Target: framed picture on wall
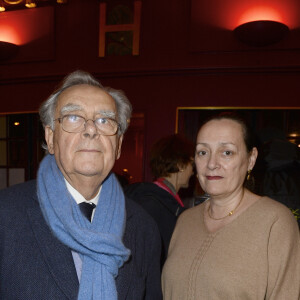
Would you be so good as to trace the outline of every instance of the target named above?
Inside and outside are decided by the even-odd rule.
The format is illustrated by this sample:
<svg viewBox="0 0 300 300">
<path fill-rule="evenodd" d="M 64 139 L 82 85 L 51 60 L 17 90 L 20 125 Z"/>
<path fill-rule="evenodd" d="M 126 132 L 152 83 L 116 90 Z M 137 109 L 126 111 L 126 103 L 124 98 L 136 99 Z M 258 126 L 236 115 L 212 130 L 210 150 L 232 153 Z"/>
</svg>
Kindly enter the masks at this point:
<svg viewBox="0 0 300 300">
<path fill-rule="evenodd" d="M 224 107 L 177 107 L 176 114 L 176 132 L 184 135 L 193 141 L 195 141 L 198 130 L 202 123 L 211 116 L 223 112 L 236 112 L 246 120 L 258 138 L 262 135 L 262 132 L 269 131 L 275 134 L 280 132 L 285 135 L 286 139 L 290 142 L 300 146 L 300 107 Z"/>
</svg>

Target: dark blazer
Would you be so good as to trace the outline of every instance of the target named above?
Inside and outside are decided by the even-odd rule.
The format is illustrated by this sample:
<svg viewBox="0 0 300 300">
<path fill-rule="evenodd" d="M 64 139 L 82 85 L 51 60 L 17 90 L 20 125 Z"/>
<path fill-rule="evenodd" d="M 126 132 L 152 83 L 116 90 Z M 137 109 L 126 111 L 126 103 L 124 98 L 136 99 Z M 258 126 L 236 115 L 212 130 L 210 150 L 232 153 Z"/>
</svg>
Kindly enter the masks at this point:
<svg viewBox="0 0 300 300">
<path fill-rule="evenodd" d="M 36 194 L 36 180 L 25 183 L 0 191 L 0 300 L 51 300 L 76 299 L 79 285 L 71 250 L 54 237 L 44 219 L 40 209 Z M 160 254 L 160 240 L 158 230 L 152 219 L 137 205 L 132 201 L 126 198 L 126 206 L 127 218 L 124 239 L 125 246 L 131 250 L 132 255 L 120 270 L 116 282 L 119 300 L 137 300 L 141 299 L 154 300 L 162 299 L 161 295 L 159 258 Z"/>
</svg>

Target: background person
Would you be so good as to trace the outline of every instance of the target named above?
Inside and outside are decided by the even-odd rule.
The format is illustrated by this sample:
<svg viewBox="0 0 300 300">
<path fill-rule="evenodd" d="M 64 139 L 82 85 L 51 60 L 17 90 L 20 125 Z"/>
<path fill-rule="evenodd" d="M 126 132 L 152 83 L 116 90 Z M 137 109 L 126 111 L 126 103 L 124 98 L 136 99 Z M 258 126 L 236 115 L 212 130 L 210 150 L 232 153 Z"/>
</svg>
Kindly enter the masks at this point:
<svg viewBox="0 0 300 300">
<path fill-rule="evenodd" d="M 267 197 L 260 197 L 244 187 L 244 183 L 254 166 L 257 156 L 257 150 L 253 145 L 249 130 L 241 119 L 231 114 L 225 114 L 211 118 L 201 127 L 198 133 L 196 144 L 195 162 L 200 183 L 204 191 L 210 195 L 210 199 L 200 205 L 185 211 L 179 218 L 170 245 L 168 258 L 164 266 L 162 277 L 164 300 L 199 299 L 203 300 L 234 299 L 262 300 L 281 299 L 298 300 L 300 288 L 300 256 L 299 231 L 295 218 L 289 209 L 280 203 Z"/>
<path fill-rule="evenodd" d="M 178 217 L 184 209 L 184 205 L 178 194 L 179 189 L 188 187 L 189 180 L 193 173 L 193 167 L 194 145 L 181 136 L 175 134 L 163 138 L 157 141 L 152 147 L 150 154 L 150 167 L 155 179 L 154 183 L 146 182 L 133 184 L 128 186 L 125 190 L 125 194 L 134 200 L 139 204 L 151 215 L 158 225 L 162 240 L 162 251 L 161 264 L 163 264 L 166 258 L 171 237 Z"/>
<path fill-rule="evenodd" d="M 119 158 L 123 136 L 126 130 L 131 113 L 131 105 L 123 92 L 109 88 L 105 88 L 88 73 L 77 71 L 67 76 L 59 88 L 41 105 L 40 114 L 45 130 L 45 138 L 49 154 L 41 162 L 36 181 L 32 181 L 0 191 L 0 298 L 4 300 L 20 299 L 25 300 L 55 299 L 104 300 L 161 299 L 159 258 L 160 248 L 160 239 L 156 224 L 138 205 L 126 198 L 115 176 L 111 173 L 115 160 Z"/>
</svg>

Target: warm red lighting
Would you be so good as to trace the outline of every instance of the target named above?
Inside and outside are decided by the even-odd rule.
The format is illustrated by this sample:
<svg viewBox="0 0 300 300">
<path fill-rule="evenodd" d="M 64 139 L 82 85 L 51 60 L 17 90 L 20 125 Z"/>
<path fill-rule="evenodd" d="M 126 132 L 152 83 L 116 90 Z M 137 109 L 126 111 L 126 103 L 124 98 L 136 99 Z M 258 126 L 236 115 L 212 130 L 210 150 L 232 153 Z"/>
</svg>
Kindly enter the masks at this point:
<svg viewBox="0 0 300 300">
<path fill-rule="evenodd" d="M 5 42 L 9 42 L 14 44 L 19 45 L 21 44 L 21 38 L 18 33 L 16 29 L 17 29 L 16 26 L 11 26 L 11 24 L 1 24 L 0 22 L 0 40 Z M 0 19 L 1 21 L 1 17 Z"/>
<path fill-rule="evenodd" d="M 260 20 L 271 20 L 283 23 L 283 18 L 277 10 L 271 7 L 255 7 L 253 8 L 248 10 L 243 14 L 242 15 L 239 21 L 239 24 Z"/>
<path fill-rule="evenodd" d="M 192 5 L 191 8 L 191 17 L 192 23 L 196 26 L 202 24 L 208 24 L 215 27 L 231 30 L 244 23 L 259 20 L 270 20 L 280 22 L 286 25 L 291 29 L 298 27 L 300 27 L 300 0 L 251 0 L 253 1 L 245 0 L 221 0 L 207 1 L 191 0 Z"/>
<path fill-rule="evenodd" d="M 28 9 L 24 9 L 16 11 L 7 11 L 3 13 L 0 13 L 0 41 L 3 41 L 13 43 L 17 45 L 23 45 L 39 39 L 47 35 L 53 31 L 53 7 L 42 7 L 44 8 Z"/>
<path fill-rule="evenodd" d="M 15 126 L 19 126 L 21 124 L 18 122 L 14 122 L 14 124 Z"/>
<path fill-rule="evenodd" d="M 233 22 L 231 26 L 236 27 L 240 25 L 245 23 L 254 21 L 265 20 L 274 21 L 282 23 L 286 25 L 291 29 L 299 26 L 299 4 L 296 0 L 282 1 L 275 0 L 273 1 L 266 0 L 262 1 L 252 1 L 250 5 L 246 5 L 245 3 L 238 8 L 235 9 L 235 13 L 232 20 L 235 20 L 235 25 Z"/>
</svg>

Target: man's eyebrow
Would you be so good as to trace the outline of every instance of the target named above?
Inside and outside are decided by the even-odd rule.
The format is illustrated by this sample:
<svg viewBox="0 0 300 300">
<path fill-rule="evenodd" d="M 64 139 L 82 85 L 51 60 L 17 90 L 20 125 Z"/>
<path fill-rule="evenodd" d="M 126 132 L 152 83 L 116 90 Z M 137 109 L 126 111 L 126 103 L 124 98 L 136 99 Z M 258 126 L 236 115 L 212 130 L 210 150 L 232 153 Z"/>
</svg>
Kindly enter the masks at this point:
<svg viewBox="0 0 300 300">
<path fill-rule="evenodd" d="M 70 104 L 68 104 L 61 108 L 61 109 L 60 113 L 63 114 L 69 112 L 75 111 L 79 111 L 82 110 L 82 107 L 76 104 L 68 103 Z"/>
<path fill-rule="evenodd" d="M 100 110 L 102 111 L 98 111 L 97 114 L 101 114 L 103 116 L 111 118 L 115 118 L 116 117 L 116 113 L 112 111 L 108 111 Z"/>
<path fill-rule="evenodd" d="M 70 112 L 77 111 L 81 111 L 84 109 L 79 105 L 71 103 L 69 103 L 62 107 L 60 113 L 63 114 Z M 105 117 L 114 118 L 116 117 L 116 113 L 112 111 L 108 110 L 99 110 L 101 111 L 97 111 L 96 113 L 101 115 Z"/>
</svg>

